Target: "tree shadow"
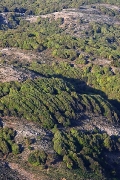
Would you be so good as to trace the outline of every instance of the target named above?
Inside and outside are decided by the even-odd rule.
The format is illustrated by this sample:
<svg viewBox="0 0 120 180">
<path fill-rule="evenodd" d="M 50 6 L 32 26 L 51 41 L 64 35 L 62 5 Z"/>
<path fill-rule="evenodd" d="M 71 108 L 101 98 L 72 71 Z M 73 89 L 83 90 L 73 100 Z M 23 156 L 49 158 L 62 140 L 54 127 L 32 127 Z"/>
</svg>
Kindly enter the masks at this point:
<svg viewBox="0 0 120 180">
<path fill-rule="evenodd" d="M 19 148 L 21 154 L 24 150 L 24 146 L 23 145 L 19 143 L 19 145 L 18 143 Z"/>
<path fill-rule="evenodd" d="M 54 74 L 50 77 L 58 78 L 63 80 L 67 83 L 68 83 L 72 84 L 76 92 L 77 93 L 81 94 L 94 95 L 99 95 L 109 102 L 118 112 L 119 116 L 120 114 L 120 102 L 115 99 L 112 100 L 108 99 L 108 97 L 103 91 L 93 88 L 86 84 L 87 83 L 83 80 L 72 78 L 65 77 L 61 74 Z"/>
<path fill-rule="evenodd" d="M 61 74 L 54 74 L 50 77 L 58 78 L 63 80 L 67 82 L 65 83 L 71 83 L 73 85 L 76 92 L 79 93 L 94 94 L 99 94 L 100 95 L 101 94 L 105 97 L 107 98 L 107 95 L 103 92 L 100 90 L 95 89 L 86 84 L 87 83 L 83 80 L 72 78 L 65 77 Z"/>
<path fill-rule="evenodd" d="M 0 120 L 0 127 L 3 127 L 3 123 L 1 117 Z"/>
</svg>

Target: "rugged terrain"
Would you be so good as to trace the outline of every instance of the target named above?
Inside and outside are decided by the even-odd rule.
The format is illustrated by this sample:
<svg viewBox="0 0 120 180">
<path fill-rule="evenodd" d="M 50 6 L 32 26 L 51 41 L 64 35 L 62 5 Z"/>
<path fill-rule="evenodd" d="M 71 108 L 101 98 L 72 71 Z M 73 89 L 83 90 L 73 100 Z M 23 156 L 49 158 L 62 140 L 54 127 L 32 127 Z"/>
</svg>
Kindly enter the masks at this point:
<svg viewBox="0 0 120 180">
<path fill-rule="evenodd" d="M 119 19 L 115 16 L 110 16 L 107 14 L 103 15 L 99 9 L 99 7 L 102 7 L 110 9 L 115 10 L 119 13 L 120 10 L 118 6 L 113 6 L 106 4 L 94 4 L 92 5 L 86 5 L 82 6 L 81 5 L 79 9 L 63 9 L 62 11 L 44 15 L 36 16 L 32 15 L 26 16 L 23 14 L 22 18 L 31 23 L 34 23 L 38 21 L 40 17 L 44 18 L 48 18 L 52 20 L 56 20 L 63 17 L 63 21 L 61 26 L 60 27 L 65 30 L 63 31 L 67 34 L 69 34 L 75 37 L 83 37 L 84 33 L 82 32 L 89 30 L 90 26 L 93 22 L 109 24 L 115 24 L 119 25 L 120 23 Z M 19 49 L 10 47 L 6 48 L 0 49 L 0 81 L 4 82 L 9 81 L 15 81 L 13 80 L 23 81 L 29 78 L 33 79 L 37 77 L 38 75 L 34 73 L 23 68 L 22 67 L 33 62 L 45 63 L 49 63 L 61 60 L 62 59 L 56 59 L 52 57 L 50 52 L 47 50 L 40 53 L 38 52 L 21 50 Z M 93 61 L 92 62 L 92 63 L 102 65 L 111 65 L 111 61 L 107 59 L 98 57 Z M 113 66 L 111 66 L 114 73 L 116 69 L 120 71 L 120 68 L 117 68 Z M 4 21 L 2 22 L 6 23 L 7 21 L 6 16 L 2 14 Z M 71 64 L 75 64 L 75 66 L 80 66 L 74 62 Z M 66 61 L 65 58 L 64 61 Z M 88 61 L 89 63 L 89 58 Z"/>
<path fill-rule="evenodd" d="M 18 159 L 13 161 L 10 156 L 9 158 L 8 156 L 8 160 L 4 159 L 0 166 L 1 166 L 1 177 L 11 178 L 17 180 L 17 179 L 26 180 L 34 180 L 34 179 L 38 180 L 42 180 L 46 177 L 45 176 L 44 174 L 40 175 L 40 178 L 37 170 L 35 174 L 30 172 L 30 170 L 22 168 L 22 164 L 21 160 L 26 162 L 28 157 L 29 153 L 34 150 L 45 150 L 47 153 L 54 154 L 55 152 L 52 146 L 52 142 L 53 134 L 51 131 L 46 130 L 31 122 L 30 123 L 23 119 L 18 119 L 10 117 L 3 117 L 1 121 L 3 127 L 7 127 L 12 128 L 16 131 L 15 142 L 21 145 L 24 149 L 21 154 L 16 158 Z M 91 116 L 91 114 L 84 114 L 80 120 L 81 121 L 77 123 L 76 128 L 77 129 L 83 132 L 88 131 L 92 131 L 97 128 L 98 129 L 102 132 L 106 132 L 109 136 L 120 136 L 120 126 L 113 123 L 114 124 L 108 123 L 107 119 L 101 116 Z M 120 158 L 120 153 L 113 153 L 112 156 L 109 154 L 106 155 L 109 157 L 110 164 L 111 162 L 112 164 L 117 161 L 119 163 L 118 159 Z M 25 140 L 28 139 L 32 139 L 31 150 L 28 149 L 28 145 L 25 145 Z M 58 159 L 54 160 L 56 161 L 55 165 L 52 166 L 59 167 L 59 161 Z M 17 164 L 17 161 L 20 161 L 20 164 Z M 48 178 L 47 176 L 46 179 Z"/>
<path fill-rule="evenodd" d="M 69 68 L 77 71 L 82 70 L 87 72 L 90 64 L 95 65 L 99 65 L 101 68 L 110 66 L 109 73 L 115 75 L 120 72 L 120 67 L 111 66 L 111 59 L 98 57 L 94 60 L 92 62 L 88 56 L 79 49 L 75 49 L 78 54 L 84 54 L 87 58 L 87 64 L 81 64 L 77 63 L 77 60 L 71 61 L 64 58 L 56 57 L 52 54 L 52 49 L 49 48 L 42 51 L 28 50 L 20 49 L 16 47 L 6 47 L 0 47 L 0 83 L 11 83 L 15 81 L 19 83 L 18 87 L 13 89 L 9 93 L 9 87 L 1 97 L 3 96 L 0 106 L 1 120 L 1 125 L 4 127 L 8 127 L 14 129 L 16 133 L 15 142 L 22 148 L 21 153 L 16 156 L 9 155 L 1 159 L 0 170 L 1 178 L 12 179 L 31 180 L 53 179 L 57 180 L 56 177 L 51 176 L 49 166 L 53 168 L 58 168 L 62 166 L 61 160 L 57 155 L 53 161 L 48 163 L 48 167 L 42 171 L 39 167 L 33 167 L 27 162 L 29 154 L 35 150 L 43 150 L 52 156 L 57 154 L 56 153 L 53 147 L 53 137 L 56 126 L 50 130 L 43 128 L 39 122 L 31 122 L 33 115 L 31 119 L 27 120 L 19 114 L 19 106 L 15 107 L 13 113 L 11 106 L 13 97 L 11 92 L 18 94 L 20 91 L 19 86 L 27 80 L 33 83 L 34 80 L 41 78 L 51 78 L 55 79 L 57 77 L 67 81 L 71 81 L 73 86 L 79 82 L 75 79 L 63 78 L 59 72 L 62 72 L 62 68 L 58 63 L 64 62 L 68 63 L 69 67 L 66 71 L 65 78 Z M 100 7 L 109 8 L 107 9 L 116 10 L 118 14 L 120 10 L 120 7 L 106 4 L 94 4 L 92 5 L 88 5 L 80 6 L 79 9 L 74 8 L 68 9 L 64 9 L 59 12 L 50 13 L 43 15 L 24 15 L 20 17 L 28 23 L 34 23 L 39 22 L 40 18 L 48 18 L 50 21 L 62 18 L 63 22 L 58 26 L 63 29 L 63 33 L 71 35 L 75 37 L 81 38 L 85 36 L 84 31 L 88 31 L 93 22 L 117 25 L 120 25 L 120 18 L 101 13 Z M 111 137 L 120 137 L 120 126 L 118 118 L 117 113 L 114 116 L 114 110 L 112 113 L 105 116 L 101 113 L 100 115 L 93 113 L 93 109 L 98 109 L 97 105 L 102 103 L 98 101 L 94 106 L 92 99 L 87 98 L 81 103 L 80 109 L 82 106 L 87 109 L 85 106 L 85 102 L 89 108 L 91 106 L 90 110 L 78 112 L 79 116 L 78 120 L 69 127 L 64 127 L 61 122 L 60 127 L 58 124 L 58 129 L 62 131 L 69 131 L 71 126 L 83 133 L 87 131 L 92 132 L 96 129 L 100 129 L 101 134 L 106 133 Z M 53 95 L 52 98 L 48 98 L 48 102 L 53 102 L 54 106 L 59 107 L 57 103 L 55 102 L 53 97 L 57 97 L 57 94 L 65 92 L 64 87 L 61 92 L 56 92 L 56 88 L 53 92 L 50 88 L 46 89 L 47 85 L 43 89 L 48 96 L 49 92 Z M 93 88 L 92 81 L 84 90 L 84 81 L 81 86 L 76 88 L 74 93 L 83 92 L 90 96 L 94 91 L 96 94 L 100 93 L 96 89 L 88 94 L 87 89 Z M 106 156 L 111 164 L 115 163 L 119 164 L 118 160 L 120 157 L 120 153 L 107 154 Z M 7 15 L 9 13 L 1 13 L 3 25 L 9 26 Z M 28 107 L 32 115 L 35 113 L 31 110 L 31 103 L 34 104 L 32 97 L 29 105 L 26 100 L 24 108 Z M 103 107 L 105 103 L 105 115 L 109 109 L 110 105 L 109 103 L 111 99 L 107 99 L 106 104 L 104 100 Z M 119 102 L 114 101 L 116 107 L 115 112 L 118 112 L 119 108 Z M 44 106 L 48 110 L 49 104 L 43 101 Z M 50 74 L 48 69 L 44 69 L 51 64 L 51 68 Z M 59 179 L 61 180 L 65 179 L 63 173 Z M 53 68 L 57 64 L 59 68 L 58 70 Z M 35 85 L 36 89 L 40 90 L 39 86 Z M 3 106 L 5 109 L 5 115 L 3 115 Z M 109 116 L 113 116 L 111 117 L 116 120 L 110 120 Z M 61 117 L 64 113 L 60 109 Z M 26 93 L 27 94 L 32 93 L 32 90 Z M 6 97 L 10 97 L 8 101 L 6 101 Z M 77 95 L 73 94 L 74 100 Z M 52 111 L 51 117 L 55 116 Z M 75 108 L 79 104 L 74 104 Z M 71 100 L 70 106 L 73 107 Z M 54 69 L 57 72 L 55 76 Z M 40 107 L 44 110 L 42 104 Z M 23 97 L 25 93 L 23 90 Z M 62 98 L 65 99 L 66 95 Z M 35 108 L 37 110 L 37 104 Z M 15 115 L 19 115 L 19 118 Z M 29 144 L 29 140 L 32 142 Z M 27 84 L 25 88 L 27 89 Z"/>
</svg>

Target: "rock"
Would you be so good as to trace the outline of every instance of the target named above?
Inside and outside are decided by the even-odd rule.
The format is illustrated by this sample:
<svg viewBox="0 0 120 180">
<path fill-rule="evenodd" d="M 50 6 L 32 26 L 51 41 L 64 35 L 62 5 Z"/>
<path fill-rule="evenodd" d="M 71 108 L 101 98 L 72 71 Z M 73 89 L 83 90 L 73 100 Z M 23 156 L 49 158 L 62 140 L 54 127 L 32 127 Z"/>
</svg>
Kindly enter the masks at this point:
<svg viewBox="0 0 120 180">
<path fill-rule="evenodd" d="M 0 162 L 0 179 L 3 180 L 11 180 L 9 179 L 14 180 L 23 180 L 23 179 L 22 175 L 21 177 L 19 173 L 15 171 L 10 168 L 9 167 L 7 163 L 8 162 Z"/>
</svg>

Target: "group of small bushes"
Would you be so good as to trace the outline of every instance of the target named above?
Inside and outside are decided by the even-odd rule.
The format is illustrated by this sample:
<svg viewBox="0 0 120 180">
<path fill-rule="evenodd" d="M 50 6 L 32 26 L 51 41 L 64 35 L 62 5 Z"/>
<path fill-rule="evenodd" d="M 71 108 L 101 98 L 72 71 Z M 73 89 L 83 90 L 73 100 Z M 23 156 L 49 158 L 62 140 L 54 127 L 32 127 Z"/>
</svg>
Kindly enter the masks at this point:
<svg viewBox="0 0 120 180">
<path fill-rule="evenodd" d="M 85 31 L 83 31 L 84 37 L 72 37 L 72 35 L 65 34 L 65 30 L 60 27 L 61 21 L 60 23 L 59 19 L 55 20 L 51 20 L 48 18 L 39 18 L 37 23 L 27 23 L 26 21 L 22 20 L 23 22 L 15 29 L 10 29 L 3 31 L 2 29 L 0 32 L 0 47 L 15 47 L 27 50 L 43 51 L 45 49 L 51 49 L 51 52 L 52 56 L 70 60 L 72 61 L 76 59 L 78 63 L 82 64 L 86 64 L 87 62 L 88 61 L 84 58 L 80 58 L 82 57 L 78 55 L 81 51 L 88 55 L 86 56 L 94 57 L 91 59 L 98 58 L 105 58 L 110 60 L 112 64 L 113 65 L 119 67 L 120 62 L 119 61 L 120 56 L 119 53 L 120 49 L 119 48 L 119 33 L 120 29 L 118 25 L 113 25 L 98 23 L 91 23 L 89 24 L 89 28 Z M 12 18 L 15 19 L 12 14 L 11 16 Z M 14 27 L 14 22 L 13 25 Z"/>
<path fill-rule="evenodd" d="M 70 7 L 78 8 L 81 6 L 79 5 L 87 4 L 91 4 L 98 3 L 98 0 L 90 0 L 86 1 L 82 0 L 66 0 L 68 1 L 60 0 L 53 1 L 51 0 L 46 1 L 38 0 L 30 0 L 22 1 L 24 0 L 18 1 L 18 0 L 14 2 L 14 0 L 8 1 L 10 0 L 1 0 L 0 8 L 0 12 L 10 12 L 25 13 L 27 15 L 35 14 L 37 15 L 41 14 L 45 14 L 62 10 L 64 8 L 72 8 Z M 108 3 L 116 5 L 120 5 L 120 2 L 117 0 L 99 0 L 99 3 Z"/>
<path fill-rule="evenodd" d="M 36 71 L 36 72 L 48 77 L 58 77 L 64 79 L 69 82 L 75 87 L 76 91 L 80 93 L 80 94 L 84 92 L 84 93 L 89 94 L 98 94 L 105 98 L 108 97 L 108 99 L 113 100 L 114 102 L 114 104 L 118 109 L 120 111 L 119 107 L 120 97 L 120 82 L 119 84 L 120 75 L 119 70 L 116 69 L 115 73 L 110 66 L 105 66 L 90 64 L 81 68 L 74 68 L 68 63 L 62 62 L 60 63 L 53 63 L 52 65 L 44 64 L 33 63 L 30 65 L 30 69 Z M 87 85 L 84 84 L 86 83 Z M 118 104 L 117 102 L 118 100 Z"/>
<path fill-rule="evenodd" d="M 118 173 L 116 168 L 115 167 L 117 164 L 117 162 L 114 162 L 114 168 L 111 163 L 110 165 L 107 158 L 106 160 L 106 155 L 108 152 L 111 153 L 119 152 L 120 144 L 120 139 L 116 137 L 111 137 L 104 133 L 103 134 L 96 129 L 95 128 L 93 132 L 84 132 L 84 133 L 79 131 L 74 128 L 72 128 L 68 131 L 62 131 L 56 130 L 54 134 L 53 142 L 54 146 L 54 150 L 61 156 L 63 161 L 66 165 L 68 169 L 80 168 L 83 172 L 88 171 L 93 171 L 97 174 L 106 172 L 109 170 L 112 177 L 111 171 L 116 171 L 114 172 Z"/>
<path fill-rule="evenodd" d="M 10 154 L 8 153 L 13 153 L 15 156 L 15 154 L 19 154 L 20 153 L 20 149 L 18 144 L 15 143 L 14 139 L 15 135 L 15 131 L 13 129 L 6 127 L 4 128 L 0 127 L 0 158 L 3 158 L 4 156 Z"/>
<path fill-rule="evenodd" d="M 93 172 L 97 175 L 104 175 L 110 178 L 113 177 L 117 177 L 119 172 L 117 168 L 114 168 L 118 165 L 116 160 L 115 162 L 114 160 L 114 167 L 112 163 L 109 163 L 107 156 L 108 153 L 118 153 L 120 149 L 120 139 L 117 137 L 111 137 L 105 133 L 101 133 L 98 129 L 95 129 L 91 132 L 88 131 L 84 132 L 79 131 L 74 128 L 70 128 L 69 130 L 62 130 L 62 131 L 57 128 L 53 129 L 54 136 L 52 140 L 53 142 L 53 146 L 55 153 L 51 154 L 48 153 L 43 150 L 37 150 L 31 151 L 31 152 L 28 157 L 28 162 L 33 166 L 38 166 L 42 168 L 43 169 L 48 167 L 50 168 L 52 163 L 53 164 L 58 161 L 55 160 L 59 159 L 59 162 L 65 166 L 65 168 L 72 170 L 78 169 L 83 173 Z"/>
<path fill-rule="evenodd" d="M 42 126 L 46 128 L 53 128 L 55 124 L 66 127 L 70 126 L 77 122 L 77 119 L 79 119 L 79 113 L 83 113 L 87 112 L 92 113 L 99 115 L 100 114 L 107 117 L 111 121 L 118 121 L 118 113 L 114 107 L 106 100 L 99 95 L 95 95 L 84 93 L 80 93 L 80 88 L 77 93 L 78 88 L 71 83 L 63 79 L 57 78 L 52 78 L 39 78 L 35 80 L 28 80 L 23 83 L 17 83 L 10 86 L 7 90 L 7 95 L 5 95 L 0 99 L 0 103 L 1 115 L 3 116 L 7 115 L 11 116 L 15 116 L 23 118 L 37 122 Z M 1 90 L 3 91 L 3 87 Z"/>
<path fill-rule="evenodd" d="M 41 150 L 37 150 L 29 154 L 28 158 L 28 162 L 33 165 L 36 166 L 41 165 L 45 165 L 47 158 L 47 154 L 43 151 L 45 150 L 41 151 L 43 150 L 39 151 Z"/>
</svg>

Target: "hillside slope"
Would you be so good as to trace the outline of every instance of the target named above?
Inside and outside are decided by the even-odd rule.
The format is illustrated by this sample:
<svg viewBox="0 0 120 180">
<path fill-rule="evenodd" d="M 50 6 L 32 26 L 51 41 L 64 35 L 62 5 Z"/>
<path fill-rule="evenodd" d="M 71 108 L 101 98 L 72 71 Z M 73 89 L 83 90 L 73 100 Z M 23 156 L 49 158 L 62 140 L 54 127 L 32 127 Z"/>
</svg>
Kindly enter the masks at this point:
<svg viewBox="0 0 120 180">
<path fill-rule="evenodd" d="M 34 179 L 39 180 L 43 179 L 50 180 L 82 180 L 86 179 L 99 180 L 119 180 L 120 174 L 120 83 L 120 18 L 119 7 L 120 3 L 117 1 L 107 0 L 108 5 L 103 1 L 92 0 L 86 1 L 79 0 L 71 1 L 48 0 L 46 1 L 37 0 L 25 1 L 1 0 L 0 5 L 0 157 L 2 173 L 1 176 L 10 173 L 12 179 Z M 15 169 L 19 173 L 14 176 Z"/>
</svg>

